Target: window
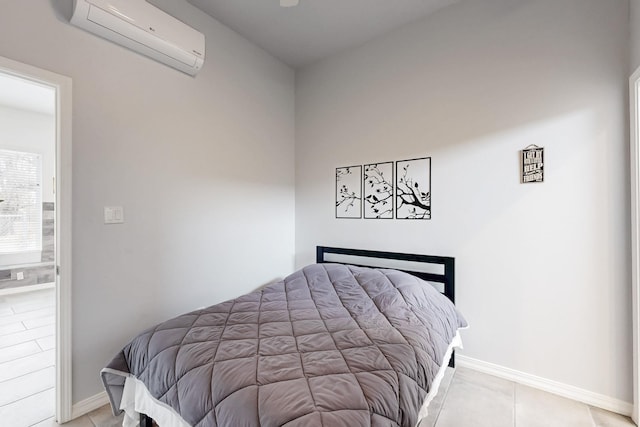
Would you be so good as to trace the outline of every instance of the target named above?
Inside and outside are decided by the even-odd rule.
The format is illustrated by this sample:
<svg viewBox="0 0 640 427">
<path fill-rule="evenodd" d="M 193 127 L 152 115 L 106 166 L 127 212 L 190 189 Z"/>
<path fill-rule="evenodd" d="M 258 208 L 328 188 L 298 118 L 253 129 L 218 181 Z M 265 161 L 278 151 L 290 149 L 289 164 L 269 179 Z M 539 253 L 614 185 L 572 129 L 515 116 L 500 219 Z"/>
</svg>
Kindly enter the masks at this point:
<svg viewBox="0 0 640 427">
<path fill-rule="evenodd" d="M 22 264 L 27 263 L 40 262 L 42 247 L 42 163 L 40 154 L 6 150 L 0 150 L 0 265 Z"/>
</svg>

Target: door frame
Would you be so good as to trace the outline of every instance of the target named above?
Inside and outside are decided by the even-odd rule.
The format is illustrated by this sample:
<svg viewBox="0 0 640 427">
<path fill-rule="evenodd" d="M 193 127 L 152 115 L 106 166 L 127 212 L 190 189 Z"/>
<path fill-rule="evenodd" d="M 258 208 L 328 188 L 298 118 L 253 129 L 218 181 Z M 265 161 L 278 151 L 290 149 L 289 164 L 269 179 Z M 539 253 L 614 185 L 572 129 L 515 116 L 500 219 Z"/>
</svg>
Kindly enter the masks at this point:
<svg viewBox="0 0 640 427">
<path fill-rule="evenodd" d="M 72 84 L 71 78 L 0 56 L 0 72 L 52 87 L 56 90 L 56 139 L 55 232 L 56 290 L 56 395 L 55 418 L 57 422 L 63 423 L 71 420 L 72 406 L 72 303 L 71 295 L 72 263 Z"/>
<path fill-rule="evenodd" d="M 632 417 L 636 424 L 640 424 L 640 370 L 639 366 L 640 350 L 640 109 L 638 104 L 640 100 L 640 68 L 631 75 L 629 83 L 630 117 L 630 158 L 631 192 L 631 220 L 632 290 L 633 360 L 633 408 Z"/>
</svg>

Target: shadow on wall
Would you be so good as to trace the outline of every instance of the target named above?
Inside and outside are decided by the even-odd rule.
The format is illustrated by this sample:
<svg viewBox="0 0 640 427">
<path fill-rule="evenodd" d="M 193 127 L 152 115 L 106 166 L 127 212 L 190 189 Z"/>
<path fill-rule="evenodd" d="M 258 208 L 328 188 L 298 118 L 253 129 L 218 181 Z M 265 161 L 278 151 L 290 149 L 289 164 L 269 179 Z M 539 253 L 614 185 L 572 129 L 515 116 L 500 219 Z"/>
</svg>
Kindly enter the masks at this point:
<svg viewBox="0 0 640 427">
<path fill-rule="evenodd" d="M 51 6 L 52 10 L 54 10 L 56 16 L 61 22 L 69 23 L 70 20 L 73 13 L 73 0 L 50 0 L 49 2 Z"/>
<path fill-rule="evenodd" d="M 310 112 L 310 116 L 325 117 L 327 122 L 340 123 L 348 119 L 347 131 L 355 131 L 350 140 L 366 141 L 369 147 L 384 147 L 391 141 L 402 141 L 403 152 L 416 154 L 435 148 L 474 140 L 522 126 L 594 107 L 593 93 L 583 90 L 585 84 L 606 91 L 612 89 L 602 86 L 602 82 L 612 77 L 623 83 L 626 76 L 618 73 L 619 53 L 607 48 L 606 41 L 590 50 L 578 47 L 593 36 L 586 33 L 587 29 L 601 26 L 595 13 L 579 16 L 593 21 L 591 26 L 573 25 L 576 12 L 570 3 L 553 8 L 557 13 L 549 14 L 544 2 L 493 0 L 472 2 L 460 2 L 442 9 L 429 18 L 404 27 L 379 40 L 375 40 L 354 51 L 349 51 L 300 72 L 298 87 L 300 100 L 304 101 L 307 81 L 326 80 L 323 85 L 331 90 L 313 92 L 313 105 L 329 107 Z M 336 125 L 326 131 L 327 138 L 344 139 L 344 127 Z M 358 68 L 367 70 L 366 76 L 352 71 L 356 63 Z M 581 84 L 566 85 L 578 75 Z M 389 105 L 395 106 L 393 114 L 389 114 Z M 349 150 L 347 143 L 337 149 Z M 585 69 L 593 70 L 588 73 L 579 73 Z"/>
</svg>

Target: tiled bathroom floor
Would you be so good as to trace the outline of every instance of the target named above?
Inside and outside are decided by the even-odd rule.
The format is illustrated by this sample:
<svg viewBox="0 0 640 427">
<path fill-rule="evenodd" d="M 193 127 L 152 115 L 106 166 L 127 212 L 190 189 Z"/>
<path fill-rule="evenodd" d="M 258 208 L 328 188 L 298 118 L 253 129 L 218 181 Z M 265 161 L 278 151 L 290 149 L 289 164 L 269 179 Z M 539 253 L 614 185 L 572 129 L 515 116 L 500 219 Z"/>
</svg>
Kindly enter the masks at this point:
<svg viewBox="0 0 640 427">
<path fill-rule="evenodd" d="M 55 401 L 55 289 L 50 289 L 10 295 L 0 296 L 0 418 L 2 426 L 21 427 L 29 427 L 53 417 Z"/>
</svg>

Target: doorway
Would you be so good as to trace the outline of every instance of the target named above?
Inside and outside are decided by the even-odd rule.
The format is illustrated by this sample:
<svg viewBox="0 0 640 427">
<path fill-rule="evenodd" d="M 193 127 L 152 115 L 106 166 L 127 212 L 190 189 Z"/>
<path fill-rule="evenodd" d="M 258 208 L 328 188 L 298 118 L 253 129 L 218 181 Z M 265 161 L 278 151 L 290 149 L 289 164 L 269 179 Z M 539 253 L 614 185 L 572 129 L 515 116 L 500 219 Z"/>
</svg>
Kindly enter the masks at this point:
<svg viewBox="0 0 640 427">
<path fill-rule="evenodd" d="M 631 126 L 630 135 L 631 204 L 632 248 L 632 298 L 633 348 L 633 385 L 634 403 L 632 418 L 636 424 L 640 424 L 640 339 L 640 68 L 630 77 L 630 122 Z"/>
<path fill-rule="evenodd" d="M 0 417 L 12 425 L 25 427 L 55 420 L 61 423 L 71 419 L 71 176 L 71 80 L 66 77 L 8 59 L 0 57 L 0 387 L 4 387 L 0 404 Z"/>
</svg>

